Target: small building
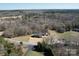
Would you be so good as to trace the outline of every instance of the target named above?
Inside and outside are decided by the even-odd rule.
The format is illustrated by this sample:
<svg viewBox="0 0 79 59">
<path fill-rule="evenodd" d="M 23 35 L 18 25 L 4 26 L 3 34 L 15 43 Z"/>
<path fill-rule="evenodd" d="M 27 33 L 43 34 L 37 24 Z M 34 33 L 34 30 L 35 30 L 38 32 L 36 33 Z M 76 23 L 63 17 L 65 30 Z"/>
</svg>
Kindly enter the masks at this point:
<svg viewBox="0 0 79 59">
<path fill-rule="evenodd" d="M 42 36 L 42 34 L 38 32 L 33 32 L 31 36 L 32 37 L 41 38 Z"/>
</svg>

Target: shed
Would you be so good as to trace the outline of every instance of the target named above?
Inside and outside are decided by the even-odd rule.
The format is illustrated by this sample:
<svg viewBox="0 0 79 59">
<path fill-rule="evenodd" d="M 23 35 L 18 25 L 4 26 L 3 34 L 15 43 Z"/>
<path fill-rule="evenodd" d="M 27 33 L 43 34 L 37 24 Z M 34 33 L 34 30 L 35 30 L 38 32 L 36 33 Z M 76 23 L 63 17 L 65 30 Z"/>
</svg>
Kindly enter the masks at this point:
<svg viewBox="0 0 79 59">
<path fill-rule="evenodd" d="M 42 34 L 38 32 L 33 32 L 31 36 L 32 37 L 41 38 L 42 36 Z"/>
</svg>

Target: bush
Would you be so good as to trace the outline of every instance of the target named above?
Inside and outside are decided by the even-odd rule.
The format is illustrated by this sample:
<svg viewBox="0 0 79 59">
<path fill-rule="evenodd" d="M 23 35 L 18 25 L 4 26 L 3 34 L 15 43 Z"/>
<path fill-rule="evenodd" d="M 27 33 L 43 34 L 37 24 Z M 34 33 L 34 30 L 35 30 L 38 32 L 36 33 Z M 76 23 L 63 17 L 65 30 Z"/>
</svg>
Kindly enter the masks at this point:
<svg viewBox="0 0 79 59">
<path fill-rule="evenodd" d="M 10 28 L 9 28 L 5 30 L 2 36 L 10 38 L 15 36 L 14 33 L 14 29 Z"/>
</svg>

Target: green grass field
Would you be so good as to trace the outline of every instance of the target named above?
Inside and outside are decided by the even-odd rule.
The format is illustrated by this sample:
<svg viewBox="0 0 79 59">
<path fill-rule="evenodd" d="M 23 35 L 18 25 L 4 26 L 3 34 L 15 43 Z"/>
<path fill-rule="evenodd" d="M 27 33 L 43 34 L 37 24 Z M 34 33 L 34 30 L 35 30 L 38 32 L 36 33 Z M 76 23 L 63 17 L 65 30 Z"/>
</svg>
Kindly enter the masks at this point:
<svg viewBox="0 0 79 59">
<path fill-rule="evenodd" d="M 27 56 L 43 56 L 43 54 L 39 52 L 33 51 L 31 51 L 31 50 L 27 52 L 26 55 Z"/>
<path fill-rule="evenodd" d="M 79 32 L 69 31 L 68 32 L 60 33 L 59 36 L 61 38 L 70 39 L 74 39 L 74 40 L 79 38 Z"/>
</svg>

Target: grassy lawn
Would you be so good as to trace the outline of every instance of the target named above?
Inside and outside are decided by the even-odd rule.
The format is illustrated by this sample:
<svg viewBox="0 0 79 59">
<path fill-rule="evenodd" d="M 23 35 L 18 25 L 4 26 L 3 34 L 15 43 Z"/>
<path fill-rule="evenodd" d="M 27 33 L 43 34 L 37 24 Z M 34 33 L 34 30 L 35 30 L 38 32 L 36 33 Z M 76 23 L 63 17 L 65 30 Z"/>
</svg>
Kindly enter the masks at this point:
<svg viewBox="0 0 79 59">
<path fill-rule="evenodd" d="M 25 54 L 28 56 L 43 56 L 43 54 L 35 51 L 29 51 Z"/>
<path fill-rule="evenodd" d="M 62 33 L 54 32 L 56 31 L 51 31 L 51 34 L 53 36 L 52 34 L 55 34 L 54 37 L 57 36 L 57 38 L 62 39 L 62 38 L 70 40 L 68 39 L 74 39 L 74 40 L 79 38 L 79 32 L 71 31 L 66 32 Z"/>
<path fill-rule="evenodd" d="M 59 34 L 60 38 L 70 39 L 74 38 L 72 39 L 76 39 L 79 38 L 79 33 L 77 32 L 72 31 L 68 31 L 68 32 L 61 33 Z"/>
</svg>

